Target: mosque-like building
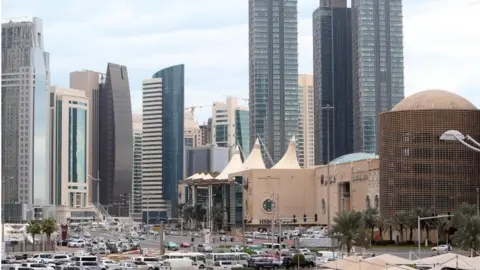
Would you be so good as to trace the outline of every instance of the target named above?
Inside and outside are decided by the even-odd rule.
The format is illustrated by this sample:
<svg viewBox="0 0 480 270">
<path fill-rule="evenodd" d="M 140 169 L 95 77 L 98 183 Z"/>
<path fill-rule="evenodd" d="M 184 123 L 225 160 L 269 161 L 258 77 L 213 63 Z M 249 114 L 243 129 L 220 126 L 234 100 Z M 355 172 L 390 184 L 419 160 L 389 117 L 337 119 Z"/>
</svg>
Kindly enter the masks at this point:
<svg viewBox="0 0 480 270">
<path fill-rule="evenodd" d="M 235 150 L 228 164 L 221 173 L 216 176 L 206 173 L 195 174 L 182 181 L 179 186 L 179 193 L 180 201 L 189 205 L 202 204 L 207 209 L 207 226 L 211 228 L 214 218 L 208 218 L 222 212 L 222 227 L 241 227 L 243 222 L 245 226 L 259 228 L 263 227 L 270 229 L 272 221 L 285 227 L 326 225 L 328 217 L 332 220 L 336 212 L 342 210 L 364 210 L 368 204 L 378 205 L 378 155 L 363 153 L 356 153 L 343 156 L 331 161 L 329 165 L 325 165 L 312 168 L 301 168 L 297 159 L 295 138 L 292 139 L 282 159 L 269 169 L 265 165 L 262 155 L 260 141 L 257 139 L 247 159 L 243 163 L 238 146 Z M 326 181 L 329 175 L 330 181 Z"/>
</svg>

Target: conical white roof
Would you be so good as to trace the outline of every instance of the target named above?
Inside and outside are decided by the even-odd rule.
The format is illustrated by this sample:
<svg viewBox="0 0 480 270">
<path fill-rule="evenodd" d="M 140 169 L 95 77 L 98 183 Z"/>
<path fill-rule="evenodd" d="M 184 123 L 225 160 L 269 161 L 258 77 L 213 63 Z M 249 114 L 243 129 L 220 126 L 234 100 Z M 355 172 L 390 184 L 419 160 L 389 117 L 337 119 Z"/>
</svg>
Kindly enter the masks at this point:
<svg viewBox="0 0 480 270">
<path fill-rule="evenodd" d="M 198 173 L 196 173 L 187 178 L 185 179 L 196 179 L 198 177 Z"/>
<path fill-rule="evenodd" d="M 238 145 L 237 145 L 235 149 L 232 157 L 227 165 L 223 170 L 215 179 L 220 180 L 228 180 L 229 173 L 230 174 L 235 173 L 243 170 L 243 165 Z"/>
<path fill-rule="evenodd" d="M 191 178 L 195 180 L 196 179 L 203 179 L 206 175 L 203 173 L 199 173 L 201 174 L 197 174 L 196 178 Z"/>
<path fill-rule="evenodd" d="M 259 144 L 259 139 L 257 138 L 253 147 L 253 148 L 248 156 L 248 157 L 243 164 L 243 170 L 254 169 L 265 169 L 265 165 L 262 156 L 260 142 Z"/>
<path fill-rule="evenodd" d="M 299 169 L 301 168 L 298 162 L 297 156 L 296 153 L 296 145 L 295 136 L 293 136 L 290 142 L 287 150 L 282 158 L 277 164 L 272 167 L 272 169 Z"/>
<path fill-rule="evenodd" d="M 203 179 L 204 180 L 210 180 L 214 179 L 214 176 L 213 178 L 211 174 L 206 174 L 205 178 L 204 176 Z"/>
</svg>

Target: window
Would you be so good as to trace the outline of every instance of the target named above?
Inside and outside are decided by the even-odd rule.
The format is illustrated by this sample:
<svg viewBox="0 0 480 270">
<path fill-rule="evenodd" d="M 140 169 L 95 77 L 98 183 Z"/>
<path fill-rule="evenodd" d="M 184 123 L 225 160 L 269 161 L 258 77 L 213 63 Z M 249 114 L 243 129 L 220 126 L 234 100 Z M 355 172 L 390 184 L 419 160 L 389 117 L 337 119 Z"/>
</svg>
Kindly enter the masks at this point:
<svg viewBox="0 0 480 270">
<path fill-rule="evenodd" d="M 371 204 L 370 197 L 371 196 L 367 195 L 366 200 L 366 207 L 369 208 L 371 207 Z"/>
</svg>

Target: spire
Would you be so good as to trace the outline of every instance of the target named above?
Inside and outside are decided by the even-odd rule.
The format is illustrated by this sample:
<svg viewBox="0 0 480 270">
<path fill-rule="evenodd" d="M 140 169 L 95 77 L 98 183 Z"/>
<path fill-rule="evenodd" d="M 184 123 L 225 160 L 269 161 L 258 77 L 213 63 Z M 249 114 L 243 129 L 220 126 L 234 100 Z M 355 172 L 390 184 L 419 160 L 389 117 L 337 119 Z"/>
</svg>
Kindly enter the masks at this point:
<svg viewBox="0 0 480 270">
<path fill-rule="evenodd" d="M 261 150 L 260 142 L 258 138 L 257 138 L 253 147 L 248 157 L 243 164 L 243 168 L 244 170 L 255 169 L 265 169 L 265 166 L 262 155 Z"/>
<path fill-rule="evenodd" d="M 220 180 L 228 180 L 228 178 L 229 174 L 234 173 L 241 171 L 243 167 L 242 160 L 240 155 L 239 146 L 237 145 L 229 162 L 225 168 L 223 170 L 215 179 Z"/>
<path fill-rule="evenodd" d="M 272 169 L 299 169 L 301 168 L 298 162 L 297 156 L 296 153 L 296 147 L 295 134 L 290 141 L 288 148 L 281 160 L 274 166 L 273 165 Z"/>
</svg>

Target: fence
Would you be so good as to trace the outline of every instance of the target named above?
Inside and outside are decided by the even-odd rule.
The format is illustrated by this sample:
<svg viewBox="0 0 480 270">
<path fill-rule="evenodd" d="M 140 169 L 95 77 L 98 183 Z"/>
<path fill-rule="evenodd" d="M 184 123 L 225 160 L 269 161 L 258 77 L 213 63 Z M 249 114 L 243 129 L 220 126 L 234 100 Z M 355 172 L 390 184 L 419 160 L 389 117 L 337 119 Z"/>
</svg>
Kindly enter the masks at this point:
<svg viewBox="0 0 480 270">
<path fill-rule="evenodd" d="M 51 242 L 44 241 L 43 243 L 38 241 L 34 244 L 27 242 L 17 242 L 14 241 L 6 243 L 6 253 L 17 252 L 32 252 L 51 251 L 55 251 L 56 247 L 56 242 L 54 241 L 49 241 Z M 42 248 L 42 243 L 44 246 L 44 248 Z"/>
</svg>

